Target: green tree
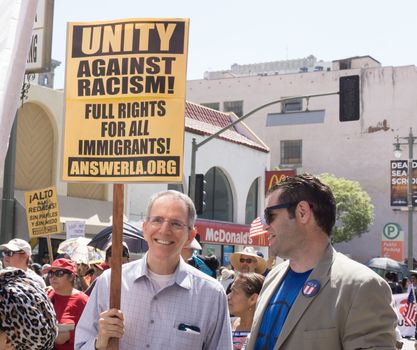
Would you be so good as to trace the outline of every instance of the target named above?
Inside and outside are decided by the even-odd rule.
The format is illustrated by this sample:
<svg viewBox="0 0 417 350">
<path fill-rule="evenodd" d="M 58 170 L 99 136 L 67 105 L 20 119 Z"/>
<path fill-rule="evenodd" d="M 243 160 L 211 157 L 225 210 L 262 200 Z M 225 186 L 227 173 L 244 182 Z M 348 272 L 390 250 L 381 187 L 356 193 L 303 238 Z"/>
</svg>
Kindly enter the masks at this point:
<svg viewBox="0 0 417 350">
<path fill-rule="evenodd" d="M 332 238 L 333 242 L 345 242 L 349 241 L 355 237 L 367 232 L 373 221 L 374 215 L 374 207 L 370 202 L 371 199 L 367 192 L 362 189 L 359 182 L 336 177 L 327 173 L 318 175 L 322 182 L 328 185 L 331 189 L 334 195 L 336 202 L 336 224 L 332 233 Z"/>
</svg>

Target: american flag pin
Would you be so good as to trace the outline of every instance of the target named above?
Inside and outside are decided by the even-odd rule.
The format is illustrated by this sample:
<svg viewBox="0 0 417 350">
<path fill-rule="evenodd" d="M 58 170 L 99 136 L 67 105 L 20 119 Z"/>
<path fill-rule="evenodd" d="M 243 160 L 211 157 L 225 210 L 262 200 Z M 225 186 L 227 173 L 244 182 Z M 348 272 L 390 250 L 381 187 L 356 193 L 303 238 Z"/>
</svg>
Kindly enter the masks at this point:
<svg viewBox="0 0 417 350">
<path fill-rule="evenodd" d="M 318 294 L 318 293 L 320 290 L 320 284 L 317 280 L 313 279 L 306 282 L 303 287 L 302 292 L 305 297 L 313 297 Z"/>
</svg>

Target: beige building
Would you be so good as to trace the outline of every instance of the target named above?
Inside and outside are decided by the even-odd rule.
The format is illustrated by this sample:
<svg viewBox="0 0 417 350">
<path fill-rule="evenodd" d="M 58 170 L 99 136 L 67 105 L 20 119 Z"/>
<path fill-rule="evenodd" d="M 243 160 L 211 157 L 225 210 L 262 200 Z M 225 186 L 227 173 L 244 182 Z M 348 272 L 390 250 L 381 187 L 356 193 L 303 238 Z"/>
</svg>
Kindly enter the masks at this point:
<svg viewBox="0 0 417 350">
<path fill-rule="evenodd" d="M 380 255 L 381 238 L 384 226 L 389 223 L 398 223 L 405 233 L 405 256 L 407 256 L 407 215 L 405 211 L 393 210 L 390 204 L 390 161 L 394 159 L 393 146 L 396 136 L 408 136 L 410 126 L 417 135 L 417 66 L 384 67 L 369 55 L 333 61 L 331 65 L 321 62 L 321 68 L 306 69 L 301 66 L 290 73 L 284 71 L 263 69 L 253 64 L 249 70 L 236 76 L 232 69 L 220 72 L 206 72 L 205 79 L 187 81 L 187 99 L 223 111 L 232 111 L 241 116 L 266 103 L 289 97 L 295 97 L 292 101 L 276 104 L 259 111 L 244 121 L 271 149 L 271 169 L 275 167 L 296 169 L 297 173 L 308 172 L 315 174 L 327 172 L 336 176 L 359 181 L 362 186 L 369 194 L 375 207 L 375 218 L 369 232 L 350 242 L 337 245 L 338 249 L 361 261 Z M 361 91 L 360 121 L 339 122 L 339 99 L 337 95 L 304 99 L 296 97 L 338 91 L 340 76 L 359 75 Z M 402 159 L 407 159 L 408 149 L 405 145 Z M 417 239 L 414 239 L 414 253 L 417 248 Z M 273 67 L 286 66 L 282 62 Z M 313 61 L 313 67 L 318 65 Z"/>
<path fill-rule="evenodd" d="M 111 183 L 68 183 L 61 180 L 64 126 L 64 92 L 37 85 L 31 85 L 28 98 L 18 110 L 15 193 L 16 200 L 15 235 L 28 240 L 28 234 L 24 198 L 24 192 L 56 186 L 59 197 L 59 207 L 63 233 L 54 237 L 64 239 L 66 230 L 65 224 L 70 221 L 84 221 L 86 234 L 90 237 L 112 223 L 112 209 L 113 187 Z M 206 175 L 208 188 L 208 206 L 205 211 L 205 219 L 227 221 L 229 229 L 231 224 L 248 224 L 255 218 L 262 206 L 262 189 L 264 185 L 262 174 L 269 165 L 269 149 L 255 133 L 242 122 L 198 149 L 197 153 L 196 172 Z M 179 184 L 155 183 L 131 183 L 125 186 L 124 208 L 125 220 L 138 222 L 144 219 L 150 194 L 167 189 L 176 189 L 188 194 L 188 181 L 191 169 L 191 146 L 193 137 L 198 143 L 237 119 L 234 114 L 219 112 L 187 101 L 185 120 L 185 145 L 183 182 Z M 220 245 L 211 247 L 218 257 L 224 255 Z"/>
</svg>

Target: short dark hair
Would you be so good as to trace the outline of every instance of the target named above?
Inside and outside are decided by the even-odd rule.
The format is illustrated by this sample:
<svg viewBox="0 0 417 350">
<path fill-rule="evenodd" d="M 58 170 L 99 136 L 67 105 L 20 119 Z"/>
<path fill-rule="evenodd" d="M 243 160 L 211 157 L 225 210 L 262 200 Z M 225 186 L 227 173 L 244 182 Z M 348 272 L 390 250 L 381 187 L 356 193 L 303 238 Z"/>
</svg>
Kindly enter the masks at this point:
<svg viewBox="0 0 417 350">
<path fill-rule="evenodd" d="M 324 184 L 316 177 L 310 174 L 303 174 L 287 177 L 280 182 L 272 186 L 267 193 L 267 196 L 278 190 L 282 191 L 279 198 L 279 203 L 295 203 L 287 209 L 291 219 L 295 216 L 296 205 L 301 201 L 305 201 L 309 203 L 311 207 L 316 221 L 319 227 L 330 236 L 336 220 L 336 202 L 331 190 L 328 186 Z"/>
<path fill-rule="evenodd" d="M 107 259 L 112 256 L 112 248 L 111 246 L 106 250 L 105 259 L 105 260 L 109 260 Z M 129 257 L 129 252 L 128 247 L 127 249 L 124 245 L 123 247 L 122 256 L 125 257 L 129 258 L 130 256 Z"/>
</svg>

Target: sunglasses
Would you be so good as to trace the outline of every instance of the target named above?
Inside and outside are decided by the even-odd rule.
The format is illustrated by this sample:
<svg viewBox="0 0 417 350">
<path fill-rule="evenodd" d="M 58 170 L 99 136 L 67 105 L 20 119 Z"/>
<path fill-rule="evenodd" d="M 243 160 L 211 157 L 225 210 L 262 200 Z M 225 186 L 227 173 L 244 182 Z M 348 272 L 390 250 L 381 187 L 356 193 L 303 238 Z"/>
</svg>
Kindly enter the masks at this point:
<svg viewBox="0 0 417 350">
<path fill-rule="evenodd" d="M 69 271 L 65 270 L 61 269 L 62 270 L 49 271 L 47 274 L 48 277 L 51 278 L 55 276 L 56 277 L 60 278 L 62 277 L 66 274 L 73 274 Z"/>
<path fill-rule="evenodd" d="M 264 219 L 266 224 L 269 225 L 273 222 L 274 218 L 272 211 L 274 210 L 281 209 L 287 209 L 292 206 L 294 206 L 298 204 L 298 202 L 294 202 L 290 203 L 285 203 L 279 204 L 265 208 L 264 213 Z"/>
<path fill-rule="evenodd" d="M 254 260 L 250 258 L 241 258 L 239 259 L 240 263 L 245 263 L 249 264 L 254 263 Z"/>
<path fill-rule="evenodd" d="M 2 256 L 4 257 L 6 256 L 11 257 L 15 254 L 23 254 L 26 252 L 22 251 L 17 251 L 3 250 L 2 252 Z"/>
</svg>

